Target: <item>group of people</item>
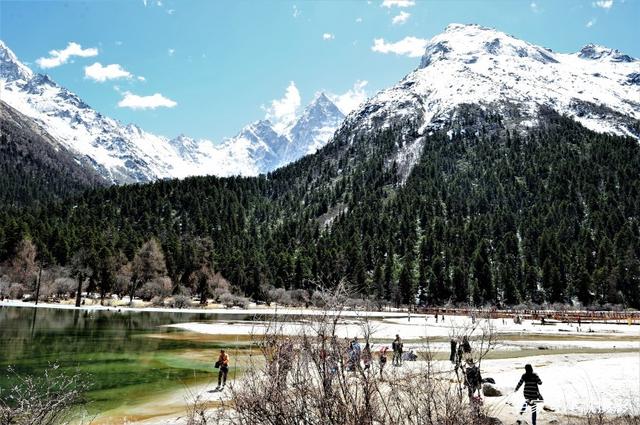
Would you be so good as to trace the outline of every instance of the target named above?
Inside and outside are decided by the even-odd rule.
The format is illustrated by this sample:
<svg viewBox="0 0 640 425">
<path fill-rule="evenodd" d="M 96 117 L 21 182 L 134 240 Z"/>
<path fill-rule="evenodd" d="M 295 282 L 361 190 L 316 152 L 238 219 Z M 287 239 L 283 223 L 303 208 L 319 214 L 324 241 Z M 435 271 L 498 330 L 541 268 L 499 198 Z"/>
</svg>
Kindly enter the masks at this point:
<svg viewBox="0 0 640 425">
<path fill-rule="evenodd" d="M 475 363 L 473 358 L 471 345 L 466 335 L 461 338 L 451 339 L 450 361 L 455 365 L 453 370 L 457 373 L 461 370 L 464 381 L 464 384 L 468 391 L 468 396 L 471 403 L 475 408 L 481 404 L 482 384 L 486 382 L 495 383 L 492 378 L 483 379 L 480 370 L 480 365 Z M 537 374 L 533 372 L 533 368 L 530 364 L 526 364 L 524 373 L 515 388 L 514 393 L 518 391 L 520 387 L 524 385 L 524 402 L 520 410 L 520 416 L 526 412 L 527 407 L 530 407 L 532 416 L 532 425 L 536 425 L 537 417 L 537 403 L 543 402 L 543 398 L 540 392 L 538 386 L 543 383 Z"/>
<path fill-rule="evenodd" d="M 481 401 L 481 389 L 484 382 L 479 365 L 474 362 L 471 345 L 467 336 L 451 339 L 450 361 L 455 365 L 454 370 L 457 374 L 461 371 L 470 401 L 476 408 Z M 526 412 L 528 406 L 531 410 L 532 425 L 536 425 L 537 415 L 537 403 L 544 401 L 538 387 L 542 382 L 538 375 L 534 373 L 531 364 L 526 364 L 525 371 L 515 388 L 515 393 L 524 385 L 524 402 L 520 410 L 520 416 Z M 368 340 L 363 348 L 355 336 L 348 344 L 345 367 L 347 371 L 355 371 L 361 367 L 365 370 L 371 369 L 373 359 L 371 347 Z M 287 353 L 293 355 L 293 344 L 288 338 L 271 358 L 267 360 L 270 368 L 278 367 L 277 375 L 286 380 L 287 366 Z M 215 364 L 215 368 L 219 369 L 217 392 L 225 388 L 229 370 L 229 355 L 222 349 Z M 320 359 L 326 364 L 327 378 L 325 383 L 330 389 L 332 377 L 338 372 L 338 363 L 323 348 L 320 352 Z M 392 362 L 393 366 L 402 366 L 404 343 L 397 334 L 391 345 L 393 353 Z M 382 346 L 379 351 L 379 364 L 380 376 L 382 379 L 384 368 L 388 360 L 387 356 L 388 346 Z M 492 382 L 490 377 L 486 382 Z"/>
</svg>

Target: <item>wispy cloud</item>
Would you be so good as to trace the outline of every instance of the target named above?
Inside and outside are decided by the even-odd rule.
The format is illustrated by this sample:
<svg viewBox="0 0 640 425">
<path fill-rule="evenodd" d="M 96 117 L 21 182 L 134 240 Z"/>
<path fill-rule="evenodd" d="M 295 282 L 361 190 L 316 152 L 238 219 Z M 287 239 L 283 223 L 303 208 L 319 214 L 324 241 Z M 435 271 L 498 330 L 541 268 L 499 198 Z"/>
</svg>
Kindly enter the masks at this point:
<svg viewBox="0 0 640 425">
<path fill-rule="evenodd" d="M 530 3 L 530 7 L 533 12 L 535 13 L 539 13 L 541 11 L 538 4 L 534 1 Z"/>
<path fill-rule="evenodd" d="M 588 28 L 589 28 L 593 27 L 596 23 L 597 22 L 597 18 L 593 18 L 587 22 L 585 26 Z"/>
<path fill-rule="evenodd" d="M 123 78 L 131 78 L 132 74 L 124 69 L 120 64 L 111 64 L 104 66 L 99 62 L 93 64 L 84 68 L 85 78 L 91 79 L 97 82 L 104 82 L 108 80 L 113 80 Z"/>
<path fill-rule="evenodd" d="M 614 1 L 612 0 L 599 0 L 592 3 L 592 6 L 608 10 L 609 9 L 611 9 L 614 3 Z"/>
<path fill-rule="evenodd" d="M 175 9 L 168 9 L 166 12 L 167 14 L 172 15 L 175 13 Z"/>
<path fill-rule="evenodd" d="M 122 108 L 129 108 L 135 110 L 155 109 L 161 107 L 172 108 L 176 106 L 177 102 L 167 98 L 160 93 L 156 93 L 150 96 L 141 96 L 128 92 L 124 92 L 124 97 L 119 101 L 117 105 Z"/>
<path fill-rule="evenodd" d="M 98 48 L 91 48 L 83 49 L 80 44 L 73 42 L 69 42 L 66 48 L 59 50 L 53 50 L 49 51 L 49 57 L 42 57 L 37 59 L 36 62 L 40 67 L 44 69 L 57 67 L 68 62 L 73 56 L 82 57 L 92 57 L 98 55 Z"/>
<path fill-rule="evenodd" d="M 356 23 L 360 23 L 364 21 L 363 20 L 361 17 L 357 17 L 355 20 Z"/>
<path fill-rule="evenodd" d="M 331 33 L 324 33 L 322 36 L 323 40 L 331 40 L 335 39 L 335 35 Z"/>
<path fill-rule="evenodd" d="M 403 8 L 407 7 L 411 7 L 415 5 L 415 1 L 413 0 L 383 0 L 382 5 L 380 6 L 389 8 L 396 7 Z"/>
<path fill-rule="evenodd" d="M 169 48 L 167 51 L 167 52 L 169 56 L 173 56 L 175 53 L 175 49 L 173 48 Z"/>
<path fill-rule="evenodd" d="M 393 17 L 392 22 L 393 25 L 400 25 L 406 23 L 409 18 L 410 18 L 411 14 L 404 11 L 401 11 L 399 14 Z"/>
<path fill-rule="evenodd" d="M 426 46 L 429 40 L 409 36 L 394 43 L 390 43 L 381 38 L 377 39 L 374 39 L 374 45 L 371 47 L 372 51 L 386 54 L 391 53 L 412 57 L 419 57 L 423 55 Z"/>
<path fill-rule="evenodd" d="M 329 98 L 345 116 L 362 104 L 368 97 L 367 93 L 365 89 L 368 83 L 366 80 L 357 80 L 353 87 L 344 93 L 340 94 L 335 94 L 329 93 L 327 94 Z"/>
<path fill-rule="evenodd" d="M 296 5 L 293 5 L 293 11 L 292 15 L 294 18 L 298 18 L 301 14 L 301 12 L 297 7 Z"/>
<path fill-rule="evenodd" d="M 288 86 L 283 97 L 279 99 L 272 100 L 268 107 L 263 107 L 266 113 L 265 118 L 270 120 L 274 125 L 274 129 L 277 131 L 281 131 L 294 120 L 301 103 L 301 97 L 299 91 L 296 86 L 294 81 L 291 81 Z"/>
</svg>

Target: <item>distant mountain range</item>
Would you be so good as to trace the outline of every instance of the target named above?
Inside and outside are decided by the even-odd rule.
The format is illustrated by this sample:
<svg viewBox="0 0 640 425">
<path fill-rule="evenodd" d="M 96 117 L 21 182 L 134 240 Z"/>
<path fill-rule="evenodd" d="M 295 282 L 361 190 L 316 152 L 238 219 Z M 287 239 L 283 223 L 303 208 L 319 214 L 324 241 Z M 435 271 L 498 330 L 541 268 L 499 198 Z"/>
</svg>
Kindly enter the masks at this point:
<svg viewBox="0 0 640 425">
<path fill-rule="evenodd" d="M 94 110 L 75 94 L 56 83 L 46 75 L 35 73 L 21 62 L 4 43 L 0 40 L 0 98 L 11 107 L 33 120 L 81 164 L 88 164 L 108 182 L 117 184 L 152 181 L 163 178 L 180 178 L 192 175 L 254 175 L 265 173 L 315 151 L 326 143 L 345 116 L 323 93 L 318 94 L 297 119 L 280 131 L 276 131 L 273 124 L 267 120 L 257 121 L 246 126 L 234 137 L 217 144 L 207 140 L 196 140 L 184 135 L 171 139 L 147 132 L 133 124 L 125 125 Z"/>
<path fill-rule="evenodd" d="M 155 237 L 162 246 L 175 291 L 208 291 L 190 278 L 202 265 L 193 259 L 202 238 L 211 238 L 213 264 L 238 290 L 256 298 L 268 299 L 272 287 L 311 291 L 345 281 L 364 298 L 392 301 L 395 305 L 419 303 L 423 305 L 518 305 L 522 303 L 611 303 L 640 308 L 640 61 L 616 50 L 590 44 L 572 54 L 557 53 L 483 26 L 453 24 L 429 41 L 419 65 L 395 85 L 375 95 L 344 118 L 327 97 L 319 95 L 296 122 L 283 126 L 259 120 L 219 146 L 182 136 L 169 141 L 101 116 L 44 76 L 35 76 L 4 49 L 2 99 L 47 130 L 54 142 L 76 153 L 78 165 L 90 160 L 105 175 L 132 181 L 207 171 L 201 158 L 231 174 L 240 169 L 251 174 L 277 167 L 325 145 L 316 152 L 263 176 L 247 178 L 196 177 L 86 191 L 70 200 L 0 214 L 0 262 L 11 259 L 19 240 L 27 236 L 50 254 L 52 264 L 69 265 L 69 259 L 81 249 L 94 250 L 98 271 L 112 267 L 108 257 L 132 259 L 144 241 Z M 96 271 L 96 285 L 112 285 Z M 15 161 L 26 159 L 9 147 Z"/>
</svg>

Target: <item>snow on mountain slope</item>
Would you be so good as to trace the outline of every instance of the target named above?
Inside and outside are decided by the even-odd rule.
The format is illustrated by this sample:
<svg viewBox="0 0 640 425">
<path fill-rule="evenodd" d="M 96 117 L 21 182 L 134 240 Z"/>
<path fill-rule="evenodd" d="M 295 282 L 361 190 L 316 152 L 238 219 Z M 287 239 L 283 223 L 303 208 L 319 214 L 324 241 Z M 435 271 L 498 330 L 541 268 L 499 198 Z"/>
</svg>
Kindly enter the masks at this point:
<svg viewBox="0 0 640 425">
<path fill-rule="evenodd" d="M 344 115 L 333 102 L 330 101 L 324 93 L 319 93 L 314 99 L 311 104 L 307 106 L 301 116 L 293 126 L 287 130 L 287 136 L 290 141 L 285 150 L 280 156 L 281 163 L 286 163 L 291 162 L 305 155 L 314 153 L 325 144 L 330 138 L 335 130 L 344 119 Z"/>
<path fill-rule="evenodd" d="M 292 161 L 326 143 L 344 117 L 324 95 L 321 101 L 315 100 L 291 126 L 296 136 L 277 133 L 269 121 L 261 121 L 248 125 L 235 137 L 217 145 L 208 140 L 196 140 L 183 135 L 171 139 L 146 132 L 133 124 L 125 125 L 92 109 L 75 94 L 58 85 L 46 75 L 36 74 L 18 60 L 10 49 L 0 40 L 0 98 L 8 104 L 40 125 L 74 156 L 93 165 L 94 169 L 109 181 L 118 184 L 150 181 L 161 178 L 181 178 L 193 175 L 254 175 L 266 172 Z"/>
<path fill-rule="evenodd" d="M 336 129 L 344 119 L 344 115 L 334 103 L 330 101 L 324 93 L 319 93 L 300 115 L 288 125 L 281 128 L 268 120 L 257 121 L 243 128 L 238 135 L 225 141 L 223 148 L 228 149 L 238 144 L 250 146 L 251 154 L 255 161 L 255 174 L 270 171 L 294 161 L 308 154 L 314 153 L 328 142 Z"/>
<path fill-rule="evenodd" d="M 452 113 L 462 104 L 475 104 L 500 111 L 510 116 L 519 116 L 519 124 L 535 125 L 539 106 L 546 105 L 560 113 L 568 114 L 592 130 L 640 138 L 632 122 L 640 118 L 640 62 L 615 50 L 589 44 L 576 54 L 561 54 L 526 42 L 492 29 L 475 25 L 451 24 L 446 30 L 429 41 L 419 67 L 393 87 L 377 94 L 347 118 L 344 124 L 358 131 L 367 131 L 372 128 L 383 128 L 405 120 L 420 124 L 422 132 L 438 127 L 449 121 Z"/>
</svg>

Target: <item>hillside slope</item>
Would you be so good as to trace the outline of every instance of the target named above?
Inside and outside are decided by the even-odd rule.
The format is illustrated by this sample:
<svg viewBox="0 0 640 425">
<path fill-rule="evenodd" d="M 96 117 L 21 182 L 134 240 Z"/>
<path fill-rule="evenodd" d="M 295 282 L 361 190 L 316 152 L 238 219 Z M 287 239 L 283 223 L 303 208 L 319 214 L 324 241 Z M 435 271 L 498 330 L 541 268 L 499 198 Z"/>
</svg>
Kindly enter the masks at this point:
<svg viewBox="0 0 640 425">
<path fill-rule="evenodd" d="M 59 199 L 73 195 L 89 188 L 104 186 L 109 183 L 91 169 L 88 164 L 82 165 L 85 160 L 73 157 L 37 124 L 0 100 L 0 204 L 14 206 Z"/>
</svg>

